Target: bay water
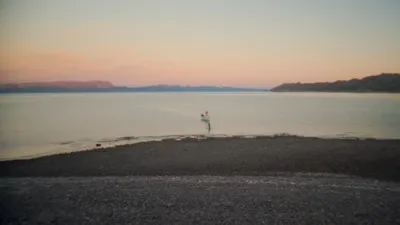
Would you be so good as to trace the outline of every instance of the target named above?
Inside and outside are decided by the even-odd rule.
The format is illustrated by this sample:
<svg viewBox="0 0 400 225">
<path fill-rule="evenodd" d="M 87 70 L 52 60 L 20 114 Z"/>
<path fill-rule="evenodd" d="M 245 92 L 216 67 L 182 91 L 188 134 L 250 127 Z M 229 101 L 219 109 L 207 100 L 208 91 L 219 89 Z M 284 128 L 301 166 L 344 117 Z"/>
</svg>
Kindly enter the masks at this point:
<svg viewBox="0 0 400 225">
<path fill-rule="evenodd" d="M 295 135 L 331 138 L 363 138 L 396 139 L 400 138 L 400 94 L 317 93 L 274 93 L 270 92 L 204 93 L 184 92 L 186 93 L 68 93 L 46 94 L 0 94 L 0 159 L 24 158 L 94 148 L 97 143 L 107 146 L 153 140 L 159 140 L 166 137 L 176 137 L 193 136 L 270 135 L 285 133 Z M 210 113 L 211 131 L 210 134 L 200 117 L 206 110 Z"/>
</svg>

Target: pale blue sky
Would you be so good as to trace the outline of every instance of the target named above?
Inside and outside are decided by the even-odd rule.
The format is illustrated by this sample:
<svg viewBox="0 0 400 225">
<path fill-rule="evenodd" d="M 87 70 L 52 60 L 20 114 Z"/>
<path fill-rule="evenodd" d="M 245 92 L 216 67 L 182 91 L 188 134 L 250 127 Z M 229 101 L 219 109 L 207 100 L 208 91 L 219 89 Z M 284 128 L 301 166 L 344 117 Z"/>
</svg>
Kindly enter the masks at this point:
<svg viewBox="0 0 400 225">
<path fill-rule="evenodd" d="M 400 0 L 394 0 L 298 0 L 265 1 L 257 0 L 205 0 L 199 1 L 179 0 L 145 0 L 141 1 L 129 0 L 67 0 L 7 0 L 2 1 L 0 18 L 1 40 L 5 56 L 11 60 L 1 64 L 3 79 L 19 81 L 30 80 L 68 79 L 61 71 L 65 54 L 79 61 L 71 64 L 68 68 L 71 79 L 106 79 L 116 83 L 145 84 L 170 82 L 184 84 L 220 84 L 250 86 L 268 85 L 291 81 L 315 81 L 345 79 L 365 76 L 382 72 L 400 72 Z M 38 62 L 31 57 L 38 57 L 43 54 L 55 54 L 60 57 L 59 66 L 44 71 L 44 61 Z M 92 63 L 89 69 L 83 61 L 88 60 Z M 112 63 L 106 66 L 99 58 Z M 25 65 L 19 61 L 30 61 Z M 50 60 L 47 64 L 56 64 Z"/>
</svg>

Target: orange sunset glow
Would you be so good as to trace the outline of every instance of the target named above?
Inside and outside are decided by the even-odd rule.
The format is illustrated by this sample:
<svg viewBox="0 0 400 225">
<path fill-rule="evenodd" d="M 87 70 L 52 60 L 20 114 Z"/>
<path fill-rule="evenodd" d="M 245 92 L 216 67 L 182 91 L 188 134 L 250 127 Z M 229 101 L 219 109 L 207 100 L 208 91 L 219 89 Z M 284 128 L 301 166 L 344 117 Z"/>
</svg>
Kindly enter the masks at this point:
<svg viewBox="0 0 400 225">
<path fill-rule="evenodd" d="M 176 1 L 26 1 L 4 1 L 1 7 L 0 83 L 67 80 L 106 80 L 118 85 L 132 86 L 158 84 L 207 85 L 224 85 L 250 87 L 266 87 L 286 82 L 310 82 L 357 78 L 379 73 L 400 71 L 400 31 L 397 27 L 399 3 L 395 1 L 337 1 L 307 1 L 303 2 L 259 1 Z"/>
</svg>

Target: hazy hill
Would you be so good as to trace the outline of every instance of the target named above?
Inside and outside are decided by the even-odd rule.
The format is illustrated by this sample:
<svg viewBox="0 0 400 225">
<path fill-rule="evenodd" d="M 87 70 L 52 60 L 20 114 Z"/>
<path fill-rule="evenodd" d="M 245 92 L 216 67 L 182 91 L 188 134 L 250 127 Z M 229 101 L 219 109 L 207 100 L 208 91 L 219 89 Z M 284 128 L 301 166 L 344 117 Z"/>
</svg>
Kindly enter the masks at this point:
<svg viewBox="0 0 400 225">
<path fill-rule="evenodd" d="M 169 85 L 155 85 L 153 86 L 149 86 L 130 88 L 130 89 L 135 91 L 152 92 L 189 92 L 193 91 L 198 92 L 214 92 L 223 91 L 263 91 L 260 89 L 242 88 L 230 87 L 226 87 L 206 86 L 189 86 Z"/>
<path fill-rule="evenodd" d="M 400 93 L 400 74 L 396 73 L 383 73 L 379 75 L 368 76 L 361 79 L 353 79 L 345 81 L 326 82 L 312 83 L 286 83 L 273 88 L 269 91 L 278 92 L 387 92 Z"/>
<path fill-rule="evenodd" d="M 79 81 L 68 82 L 64 81 L 60 81 L 56 82 L 50 82 L 30 83 L 10 84 L 0 85 L 0 93 L 52 93 L 75 92 L 207 92 L 250 91 L 263 91 L 260 89 L 241 88 L 229 87 L 203 86 L 190 86 L 168 85 L 157 85 L 151 86 L 133 87 L 129 87 L 115 86 L 109 82 L 103 81 L 77 82 Z"/>
<path fill-rule="evenodd" d="M 92 88 L 110 88 L 115 86 L 111 83 L 106 81 L 55 81 L 53 82 L 41 82 L 23 83 L 5 84 L 1 86 L 1 88 L 6 89 L 15 89 L 36 88 L 41 88 L 39 87 L 48 88 L 67 88 L 71 89 Z"/>
</svg>

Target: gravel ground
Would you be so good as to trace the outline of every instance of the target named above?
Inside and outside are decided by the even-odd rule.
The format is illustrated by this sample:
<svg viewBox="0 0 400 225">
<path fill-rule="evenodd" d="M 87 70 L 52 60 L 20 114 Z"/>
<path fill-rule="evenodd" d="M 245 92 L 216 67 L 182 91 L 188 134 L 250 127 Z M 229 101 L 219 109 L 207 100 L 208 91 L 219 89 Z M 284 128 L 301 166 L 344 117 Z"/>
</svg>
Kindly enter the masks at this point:
<svg viewBox="0 0 400 225">
<path fill-rule="evenodd" d="M 338 176 L 313 175 L 283 176 L 278 177 L 216 176 L 184 176 L 122 177 L 81 177 L 59 178 L 1 178 L 0 183 L 0 224 L 167 224 L 400 224 L 400 184 L 364 179 L 357 179 Z"/>
<path fill-rule="evenodd" d="M 230 138 L 212 138 L 204 140 L 188 139 L 180 141 L 168 140 L 49 156 L 33 159 L 0 162 L 0 224 L 208 224 L 400 224 L 400 140 L 346 140 L 283 136 L 284 137 Z"/>
</svg>

